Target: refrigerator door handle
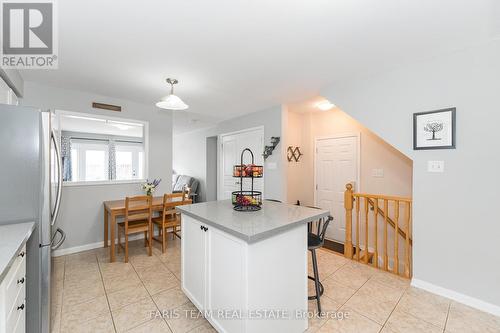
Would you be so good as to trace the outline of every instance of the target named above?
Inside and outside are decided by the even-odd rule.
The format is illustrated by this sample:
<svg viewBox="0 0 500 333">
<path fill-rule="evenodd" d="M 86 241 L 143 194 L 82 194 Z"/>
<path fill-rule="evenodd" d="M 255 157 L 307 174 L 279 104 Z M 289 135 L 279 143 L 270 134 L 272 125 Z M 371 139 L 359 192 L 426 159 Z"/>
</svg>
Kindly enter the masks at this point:
<svg viewBox="0 0 500 333">
<path fill-rule="evenodd" d="M 66 234 L 62 229 L 58 228 L 57 228 L 56 232 L 54 235 L 53 240 L 52 238 L 51 250 L 55 250 L 59 248 L 62 245 L 66 238 Z M 59 233 L 61 236 L 60 240 L 55 244 L 54 243 L 54 239 L 56 238 L 56 234 Z"/>
<path fill-rule="evenodd" d="M 53 129 L 51 132 L 51 140 L 53 141 L 57 162 L 58 176 L 57 174 L 58 182 L 56 200 L 55 204 L 54 209 L 51 215 L 52 216 L 51 225 L 54 225 L 59 214 L 62 191 L 63 176 L 61 156 L 60 148 L 57 142 L 56 135 Z"/>
</svg>

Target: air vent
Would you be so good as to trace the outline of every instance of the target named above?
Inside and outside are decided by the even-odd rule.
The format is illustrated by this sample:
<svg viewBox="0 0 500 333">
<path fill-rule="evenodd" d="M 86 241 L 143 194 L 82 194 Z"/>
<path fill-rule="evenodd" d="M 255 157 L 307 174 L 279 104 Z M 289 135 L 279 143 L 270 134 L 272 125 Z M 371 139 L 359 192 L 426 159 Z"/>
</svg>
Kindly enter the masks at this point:
<svg viewBox="0 0 500 333">
<path fill-rule="evenodd" d="M 121 106 L 112 105 L 108 104 L 92 102 L 92 107 L 98 109 L 102 109 L 112 111 L 121 112 Z"/>
</svg>

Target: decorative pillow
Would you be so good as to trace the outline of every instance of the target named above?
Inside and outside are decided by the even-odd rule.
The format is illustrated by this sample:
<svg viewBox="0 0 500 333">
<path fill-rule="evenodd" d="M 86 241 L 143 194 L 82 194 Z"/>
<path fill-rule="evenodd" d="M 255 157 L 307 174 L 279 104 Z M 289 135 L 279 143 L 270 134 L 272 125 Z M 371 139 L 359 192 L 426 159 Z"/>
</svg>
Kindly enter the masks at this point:
<svg viewBox="0 0 500 333">
<path fill-rule="evenodd" d="M 177 180 L 173 188 L 173 191 L 182 191 L 186 185 L 189 187 L 190 187 L 192 182 L 193 182 L 193 177 L 188 176 L 184 175 L 180 175 Z"/>
<path fill-rule="evenodd" d="M 179 177 L 179 175 L 177 174 L 172 174 L 172 187 L 173 189 Z"/>
</svg>

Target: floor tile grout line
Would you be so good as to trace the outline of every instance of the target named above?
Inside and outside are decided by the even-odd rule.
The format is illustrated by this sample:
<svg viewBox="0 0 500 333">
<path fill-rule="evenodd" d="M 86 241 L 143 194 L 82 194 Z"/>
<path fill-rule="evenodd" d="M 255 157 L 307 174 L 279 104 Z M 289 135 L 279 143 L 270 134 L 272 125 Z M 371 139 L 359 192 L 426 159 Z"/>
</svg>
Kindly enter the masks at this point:
<svg viewBox="0 0 500 333">
<path fill-rule="evenodd" d="M 359 288 L 358 287 L 355 291 L 344 303 L 341 303 L 341 306 L 337 309 L 339 310 L 344 307 L 349 300 L 372 278 L 370 276 Z M 380 324 L 373 320 L 358 312 L 353 309 L 351 310 L 355 312 L 357 312 L 356 313 L 370 321 L 380 326 L 381 326 L 381 327 L 378 332 L 382 329 L 382 327 Z M 334 319 L 329 319 L 324 322 L 318 329 L 318 330 L 328 322 L 329 321 Z M 352 287 L 351 289 L 353 289 Z"/>
<path fill-rule="evenodd" d="M 448 308 L 447 314 L 444 327 L 443 329 L 443 333 L 446 331 L 446 327 L 448 323 L 448 320 L 451 308 L 452 302 L 450 301 Z"/>
<path fill-rule="evenodd" d="M 182 282 L 180 280 L 170 269 L 159 257 L 159 256 L 153 253 L 156 257 L 157 256 L 160 261 L 171 274 L 180 282 Z M 194 330 L 199 327 L 200 327 L 205 323 L 201 323 L 201 324 L 197 326 L 186 332 L 187 333 L 188 333 Z M 175 310 L 190 302 L 189 298 L 188 297 L 188 302 L 182 304 L 174 308 L 173 310 Z M 174 332 L 167 320 L 164 317 L 164 320 L 168 326 L 172 333 L 173 332 Z M 155 301 L 154 298 L 152 298 L 159 311 L 161 311 Z M 171 288 L 167 290 L 170 290 L 174 288 Z M 161 293 L 160 291 L 158 294 Z M 207 319 L 205 318 L 204 318 L 205 320 Z M 142 283 L 142 278 L 141 281 Z"/>
<path fill-rule="evenodd" d="M 131 263 L 131 265 L 134 270 L 138 276 L 140 281 L 143 285 L 143 286 L 150 297 L 153 303 L 159 312 L 162 313 L 158 305 L 155 301 L 149 290 L 148 290 L 141 277 L 137 271 L 136 267 Z M 172 333 L 173 331 L 173 330 L 165 318 L 162 318 L 163 320 L 167 325 L 167 326 Z M 159 293 L 155 294 L 156 295 L 164 291 L 160 291 Z M 153 252 L 151 253 L 157 257 Z M 161 259 L 158 258 L 160 261 L 161 263 Z M 167 267 L 166 267 L 167 269 L 169 268 Z M 150 319 L 153 320 L 153 318 Z M 140 325 L 135 326 L 136 327 Z M 150 321 L 145 321 L 148 322 Z"/>
<path fill-rule="evenodd" d="M 386 319 L 383 325 L 382 326 L 382 330 L 385 326 L 386 328 L 387 323 L 394 312 L 399 304 L 401 300 L 406 292 L 406 288 L 405 290 L 400 296 L 394 307 Z"/>
<path fill-rule="evenodd" d="M 102 287 L 103 287 L 106 299 L 106 301 L 108 305 L 109 312 L 113 326 L 115 332 L 118 332 L 116 326 L 111 308 L 109 301 L 108 294 L 105 287 L 104 279 L 103 274 L 101 268 L 100 262 L 96 254 L 97 265 L 98 264 L 99 273 L 101 277 L 101 279 Z"/>
<path fill-rule="evenodd" d="M 405 313 L 405 314 L 410 316 L 418 320 L 419 321 L 421 321 L 436 328 L 443 330 L 443 328 L 433 323 L 429 322 L 428 321 L 417 316 L 402 309 L 398 310 Z"/>
</svg>

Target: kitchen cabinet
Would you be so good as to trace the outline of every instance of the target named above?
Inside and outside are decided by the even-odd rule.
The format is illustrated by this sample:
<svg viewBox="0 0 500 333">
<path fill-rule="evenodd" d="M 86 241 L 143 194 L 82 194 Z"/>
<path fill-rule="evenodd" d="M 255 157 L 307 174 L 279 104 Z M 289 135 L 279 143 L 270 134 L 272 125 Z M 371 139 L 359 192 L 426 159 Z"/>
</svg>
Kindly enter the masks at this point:
<svg viewBox="0 0 500 333">
<path fill-rule="evenodd" d="M 224 200 L 183 206 L 178 208 L 181 212 L 181 287 L 186 295 L 218 332 L 239 333 L 304 332 L 307 328 L 307 223 L 328 214 L 328 212 L 298 206 L 267 202 L 264 203 L 261 211 L 249 213 L 234 212 L 230 200 Z"/>
<path fill-rule="evenodd" d="M 26 247 L 24 246 L 17 254 L 13 264 L 9 269 L 4 278 L 0 283 L 0 333 L 16 333 L 25 332 L 25 313 L 26 306 L 25 302 L 26 292 Z"/>
</svg>

